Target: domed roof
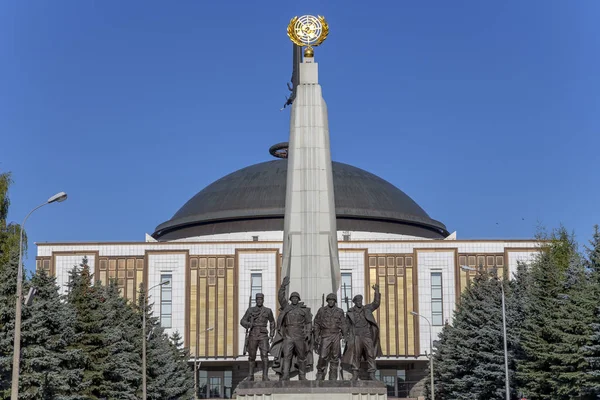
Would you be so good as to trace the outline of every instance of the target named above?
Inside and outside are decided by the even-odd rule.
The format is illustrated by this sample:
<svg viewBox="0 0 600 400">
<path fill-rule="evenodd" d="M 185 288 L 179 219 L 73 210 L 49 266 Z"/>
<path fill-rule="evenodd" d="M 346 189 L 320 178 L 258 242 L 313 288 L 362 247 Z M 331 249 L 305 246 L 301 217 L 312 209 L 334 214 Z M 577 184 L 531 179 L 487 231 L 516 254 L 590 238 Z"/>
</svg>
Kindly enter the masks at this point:
<svg viewBox="0 0 600 400">
<path fill-rule="evenodd" d="M 236 171 L 212 183 L 199 192 L 180 208 L 171 219 L 159 225 L 152 236 L 159 240 L 172 240 L 190 237 L 222 233 L 283 230 L 287 173 L 287 159 L 259 163 Z M 434 220 L 410 197 L 390 183 L 375 175 L 356 167 L 343 163 L 333 162 L 333 179 L 338 231 L 360 231 L 402 234 L 428 238 L 445 238 L 448 233 L 443 223 Z"/>
</svg>

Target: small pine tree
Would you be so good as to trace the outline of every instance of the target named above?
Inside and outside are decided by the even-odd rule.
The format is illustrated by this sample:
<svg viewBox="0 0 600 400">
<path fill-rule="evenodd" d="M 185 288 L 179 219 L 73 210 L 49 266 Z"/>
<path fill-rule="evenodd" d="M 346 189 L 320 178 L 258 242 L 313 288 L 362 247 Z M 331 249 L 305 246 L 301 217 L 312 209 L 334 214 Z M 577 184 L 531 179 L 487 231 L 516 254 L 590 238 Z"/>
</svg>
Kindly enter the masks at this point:
<svg viewBox="0 0 600 400">
<path fill-rule="evenodd" d="M 590 368 L 587 372 L 587 378 L 583 386 L 584 392 L 593 398 L 600 398 L 600 230 L 597 224 L 594 228 L 594 233 L 590 245 L 587 249 L 587 269 L 590 274 L 590 284 L 596 306 L 594 312 L 593 319 L 590 324 L 590 331 L 589 343 L 583 346 L 582 350 L 586 360 L 589 364 Z"/>
<path fill-rule="evenodd" d="M 540 399 L 561 399 L 563 395 L 569 396 L 567 386 L 572 384 L 574 377 L 569 375 L 573 366 L 568 364 L 576 364 L 581 361 L 579 357 L 564 360 L 562 355 L 578 341 L 567 337 L 570 333 L 563 324 L 568 308 L 572 308 L 571 312 L 578 309 L 577 302 L 565 295 L 565 290 L 568 285 L 566 279 L 569 268 L 577 257 L 576 244 L 572 236 L 562 227 L 553 233 L 547 241 L 548 245 L 540 252 L 536 260 L 531 263 L 530 278 L 527 293 L 526 313 L 519 333 L 523 354 L 518 366 L 518 381 L 523 392 L 529 397 Z M 581 290 L 574 284 L 572 291 Z M 574 280 L 576 274 L 572 268 Z M 570 339 L 573 343 L 566 345 Z"/>
<path fill-rule="evenodd" d="M 152 304 L 148 304 L 145 290 L 141 287 L 138 304 L 140 304 L 138 322 L 142 320 L 141 312 L 146 312 L 147 352 L 147 393 L 148 399 L 161 400 L 171 400 L 189 398 L 193 398 L 193 375 L 187 364 L 189 357 L 187 351 L 176 347 L 181 344 L 174 345 L 165 333 L 157 318 L 153 316 Z M 179 341 L 180 337 L 176 336 L 175 339 Z"/>
<path fill-rule="evenodd" d="M 53 399 L 58 398 L 65 399 L 76 398 L 83 371 L 79 368 L 80 360 L 80 353 L 68 347 L 74 341 L 75 327 L 75 316 L 71 308 L 63 300 L 59 294 L 55 278 L 49 276 L 43 271 L 38 271 L 32 278 L 29 284 L 38 290 L 31 305 L 25 306 L 23 310 L 21 371 L 20 384 L 21 388 L 19 398 L 28 399 Z"/>
<path fill-rule="evenodd" d="M 75 341 L 71 347 L 80 352 L 82 356 L 81 365 L 83 376 L 81 384 L 81 395 L 85 398 L 96 398 L 104 379 L 103 372 L 107 367 L 104 363 L 107 351 L 104 347 L 103 326 L 105 320 L 101 305 L 103 300 L 101 287 L 97 285 L 92 285 L 92 278 L 86 258 L 83 258 L 80 268 L 74 267 L 69 276 L 68 291 L 67 297 L 69 305 L 73 308 L 75 315 Z"/>
<path fill-rule="evenodd" d="M 436 398 L 452 400 L 480 399 L 484 400 L 497 399 L 501 400 L 505 398 L 505 378 L 501 300 L 501 284 L 507 284 L 498 279 L 495 273 L 487 272 L 480 267 L 473 282 L 463 293 L 453 317 L 453 325 L 444 326 L 434 357 L 434 379 L 436 383 Z M 510 378 L 514 380 L 514 362 L 511 355 L 510 366 Z M 426 387 L 429 394 L 429 383 Z"/>
<path fill-rule="evenodd" d="M 193 398 L 194 380 L 194 373 L 189 364 L 190 356 L 189 350 L 183 347 L 183 339 L 177 330 L 170 336 L 170 342 L 176 367 L 173 375 L 177 378 L 177 382 L 174 382 L 174 387 L 179 387 L 179 390 L 174 393 L 179 398 Z"/>
<path fill-rule="evenodd" d="M 13 251 L 7 263 L 0 268 L 0 399 L 10 398 L 12 375 L 12 362 L 14 337 L 15 319 L 16 285 L 18 262 L 18 251 Z"/>
<path fill-rule="evenodd" d="M 102 331 L 105 356 L 102 363 L 105 367 L 103 371 L 103 382 L 98 391 L 99 397 L 114 398 L 136 400 L 138 390 L 142 382 L 141 369 L 141 359 L 137 347 L 141 334 L 135 323 L 136 315 L 134 310 L 120 294 L 119 289 L 113 280 L 103 288 L 103 299 L 102 308 L 105 319 Z"/>
</svg>

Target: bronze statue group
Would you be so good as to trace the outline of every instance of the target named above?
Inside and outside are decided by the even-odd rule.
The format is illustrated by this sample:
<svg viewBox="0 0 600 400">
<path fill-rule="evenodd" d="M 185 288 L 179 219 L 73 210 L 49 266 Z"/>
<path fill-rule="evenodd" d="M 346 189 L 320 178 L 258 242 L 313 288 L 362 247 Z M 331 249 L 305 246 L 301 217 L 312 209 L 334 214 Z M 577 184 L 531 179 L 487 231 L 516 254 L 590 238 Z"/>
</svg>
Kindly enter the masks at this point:
<svg viewBox="0 0 600 400">
<path fill-rule="evenodd" d="M 379 342 L 379 329 L 373 313 L 380 305 L 379 285 L 372 286 L 375 291 L 373 303 L 363 305 L 363 295 L 356 295 L 352 300 L 354 306 L 348 309 L 347 313 L 337 306 L 337 296 L 333 293 L 327 294 L 326 303 L 318 311 L 313 321 L 311 310 L 302 303 L 298 292 L 292 292 L 288 300 L 285 295 L 290 277 L 285 277 L 278 293 L 280 311 L 276 325 L 272 310 L 264 306 L 264 296 L 261 292 L 255 295 L 256 306 L 248 308 L 240 323 L 247 330 L 244 351 L 249 353 L 249 371 L 248 380 L 254 380 L 254 370 L 257 352 L 259 348 L 262 364 L 262 381 L 268 381 L 269 353 L 275 358 L 272 367 L 282 381 L 290 381 L 290 375 L 298 375 L 298 380 L 306 380 L 306 372 L 313 369 L 313 350 L 318 356 L 316 380 L 324 380 L 329 365 L 329 380 L 343 379 L 343 370 L 351 371 L 353 380 L 362 379 L 375 380 L 376 365 L 374 360 L 382 354 Z M 342 343 L 345 343 L 343 355 L 341 351 Z"/>
</svg>

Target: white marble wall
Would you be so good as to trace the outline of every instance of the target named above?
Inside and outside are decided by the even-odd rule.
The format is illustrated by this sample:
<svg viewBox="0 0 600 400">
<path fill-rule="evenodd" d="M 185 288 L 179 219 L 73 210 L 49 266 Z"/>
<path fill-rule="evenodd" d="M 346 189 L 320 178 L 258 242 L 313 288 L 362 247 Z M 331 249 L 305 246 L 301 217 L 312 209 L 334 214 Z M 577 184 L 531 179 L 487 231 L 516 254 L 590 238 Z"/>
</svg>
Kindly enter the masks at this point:
<svg viewBox="0 0 600 400">
<path fill-rule="evenodd" d="M 149 303 L 154 305 L 153 311 L 155 316 L 160 317 L 160 296 L 161 290 L 160 286 L 154 287 L 161 283 L 161 274 L 172 274 L 172 327 L 164 331 L 170 336 L 176 329 L 183 336 L 185 329 L 185 281 L 186 275 L 185 271 L 186 263 L 186 253 L 173 254 L 173 253 L 162 254 L 158 253 L 150 253 L 148 256 L 148 288 L 150 289 L 148 293 Z"/>
<path fill-rule="evenodd" d="M 432 323 L 431 294 L 431 272 L 442 272 L 442 277 L 443 321 L 447 320 L 452 321 L 452 315 L 455 305 L 455 255 L 454 251 L 417 251 L 418 294 L 419 314 L 425 317 Z M 430 328 L 426 321 L 419 317 L 420 331 L 420 348 L 422 353 L 431 351 L 430 344 Z M 443 330 L 443 325 L 432 327 L 433 340 L 437 340 L 438 335 Z"/>
<path fill-rule="evenodd" d="M 265 296 L 264 306 L 272 309 L 275 316 L 279 306 L 277 300 L 277 284 L 276 282 L 277 252 L 257 251 L 258 252 L 247 251 L 239 252 L 239 260 L 238 269 L 239 273 L 238 288 L 239 292 L 238 301 L 239 318 L 241 319 L 245 311 L 248 307 L 249 299 L 251 292 L 251 283 L 250 281 L 252 273 L 262 273 L 262 291 Z M 241 354 L 243 349 L 245 336 L 245 329 L 238 324 L 238 348 L 236 354 Z"/>
<path fill-rule="evenodd" d="M 352 307 L 352 297 L 357 294 L 364 294 L 365 280 L 364 272 L 365 270 L 365 251 L 340 251 L 339 256 L 341 273 L 352 273 L 352 286 L 351 290 L 348 294 L 349 298 L 349 306 Z M 344 301 L 344 296 L 343 289 L 340 287 L 337 294 L 338 298 L 338 306 L 341 306 Z M 353 296 L 349 296 L 351 292 Z M 316 316 L 316 311 L 314 313 Z"/>
<path fill-rule="evenodd" d="M 537 256 L 538 252 L 532 251 L 507 251 L 508 259 L 506 262 L 508 266 L 508 270 L 511 280 L 513 276 L 516 273 L 519 262 L 527 264 L 535 260 Z"/>
<path fill-rule="evenodd" d="M 82 262 L 83 257 L 87 255 L 88 265 L 92 274 L 95 272 L 95 267 L 96 263 L 95 254 L 85 253 L 76 253 L 78 254 L 56 255 L 55 259 L 56 283 L 58 285 L 60 294 L 67 294 L 67 286 L 69 279 L 69 274 L 76 265 L 79 269 L 79 266 Z"/>
</svg>

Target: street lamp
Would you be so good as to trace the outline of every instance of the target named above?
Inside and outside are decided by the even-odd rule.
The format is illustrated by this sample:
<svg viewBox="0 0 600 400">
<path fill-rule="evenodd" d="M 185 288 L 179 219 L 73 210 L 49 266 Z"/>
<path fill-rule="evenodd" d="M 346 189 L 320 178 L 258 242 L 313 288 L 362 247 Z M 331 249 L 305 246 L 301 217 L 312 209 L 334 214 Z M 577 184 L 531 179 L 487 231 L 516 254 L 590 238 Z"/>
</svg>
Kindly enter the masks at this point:
<svg viewBox="0 0 600 400">
<path fill-rule="evenodd" d="M 503 285 L 505 284 L 502 281 L 500 285 L 501 287 L 502 315 L 503 329 L 503 340 L 504 350 L 505 372 L 505 387 L 506 395 L 505 393 L 506 400 L 510 400 L 509 372 L 508 363 L 507 339 L 506 326 L 505 296 Z M 461 265 L 460 268 L 465 271 L 476 271 L 476 269 L 471 267 Z"/>
<path fill-rule="evenodd" d="M 198 400 L 198 375 L 200 364 L 198 361 L 199 355 L 198 351 L 199 345 L 198 346 L 199 341 L 200 331 L 197 331 L 196 340 L 195 352 L 194 367 L 194 398 Z M 214 330 L 214 327 L 210 327 L 201 332 L 203 333 Z"/>
<path fill-rule="evenodd" d="M 146 291 L 144 299 L 143 308 L 143 323 L 142 350 L 142 359 L 143 381 L 142 385 L 143 387 L 143 399 L 146 400 L 147 398 L 147 384 L 146 353 L 146 312 L 148 297 L 148 293 L 153 289 L 159 286 L 165 285 L 170 283 L 169 279 L 151 287 Z"/>
<path fill-rule="evenodd" d="M 61 202 L 67 199 L 67 194 L 64 192 L 59 192 L 51 197 L 44 203 L 36 207 L 28 213 L 20 227 L 19 259 L 18 263 L 17 284 L 17 292 L 14 336 L 12 382 L 11 387 L 11 400 L 17 400 L 19 392 L 19 378 L 21 329 L 22 285 L 23 277 L 22 262 L 23 234 L 24 226 L 29 216 L 38 209 L 50 203 Z"/>
<path fill-rule="evenodd" d="M 424 319 L 428 323 L 429 327 L 430 339 L 430 374 L 431 396 L 431 400 L 435 400 L 434 387 L 434 378 L 433 355 L 433 341 L 432 337 L 433 333 L 432 329 L 432 325 L 428 318 L 415 312 L 416 311 L 412 311 L 409 313 L 416 317 L 420 317 Z"/>
</svg>

